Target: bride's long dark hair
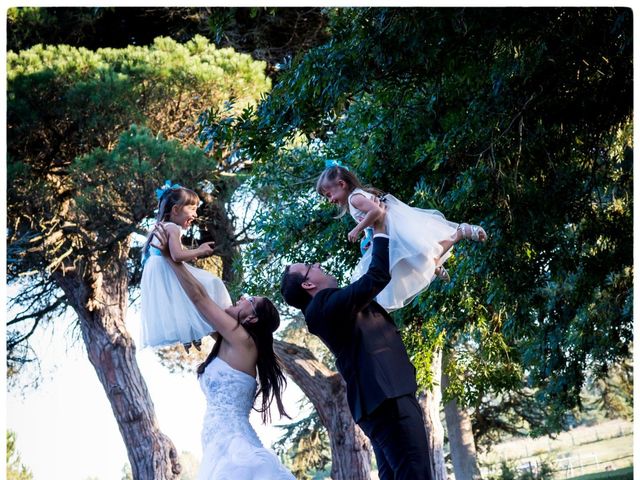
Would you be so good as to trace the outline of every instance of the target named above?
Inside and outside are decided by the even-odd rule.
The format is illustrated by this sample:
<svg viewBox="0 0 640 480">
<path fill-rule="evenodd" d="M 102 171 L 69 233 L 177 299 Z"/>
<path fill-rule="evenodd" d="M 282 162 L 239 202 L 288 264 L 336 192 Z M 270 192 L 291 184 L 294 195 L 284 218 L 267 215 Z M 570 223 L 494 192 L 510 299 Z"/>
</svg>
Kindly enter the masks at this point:
<svg viewBox="0 0 640 480">
<path fill-rule="evenodd" d="M 279 327 L 280 319 L 277 309 L 269 299 L 263 298 L 254 304 L 258 320 L 252 323 L 248 322 L 241 324 L 253 339 L 258 350 L 257 369 L 259 381 L 259 387 L 256 393 L 255 399 L 262 395 L 261 408 L 254 407 L 255 410 L 261 413 L 262 421 L 265 423 L 271 420 L 269 409 L 275 397 L 280 416 L 289 417 L 284 408 L 281 397 L 286 383 L 286 379 L 282 371 L 281 361 L 273 349 L 273 332 Z M 198 377 L 202 374 L 209 363 L 218 355 L 221 344 L 220 334 L 216 334 L 217 340 L 211 352 L 204 362 L 199 365 L 197 369 Z"/>
</svg>

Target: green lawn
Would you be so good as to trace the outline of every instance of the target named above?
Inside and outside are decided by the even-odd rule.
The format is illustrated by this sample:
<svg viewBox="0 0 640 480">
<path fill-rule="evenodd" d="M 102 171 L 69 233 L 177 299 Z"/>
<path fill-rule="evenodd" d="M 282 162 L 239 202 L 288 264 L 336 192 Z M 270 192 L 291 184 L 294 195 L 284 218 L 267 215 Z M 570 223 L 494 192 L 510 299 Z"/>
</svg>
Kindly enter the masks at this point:
<svg viewBox="0 0 640 480">
<path fill-rule="evenodd" d="M 584 475 L 577 477 L 573 477 L 573 480 L 602 480 L 606 479 L 613 480 L 633 480 L 633 465 L 628 467 L 612 471 L 601 472 Z"/>
</svg>

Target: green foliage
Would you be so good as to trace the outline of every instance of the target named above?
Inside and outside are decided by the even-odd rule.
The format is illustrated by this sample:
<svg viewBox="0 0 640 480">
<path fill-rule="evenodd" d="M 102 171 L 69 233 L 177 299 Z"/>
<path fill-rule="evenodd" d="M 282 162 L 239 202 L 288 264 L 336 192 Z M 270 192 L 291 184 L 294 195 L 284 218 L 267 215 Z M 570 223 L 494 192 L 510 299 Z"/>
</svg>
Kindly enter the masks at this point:
<svg viewBox="0 0 640 480">
<path fill-rule="evenodd" d="M 331 456 L 327 432 L 321 423 L 316 412 L 299 421 L 279 427 L 286 431 L 273 446 L 274 450 L 280 455 L 285 457 L 285 465 L 289 468 L 296 478 L 313 478 L 316 472 L 330 470 Z"/>
<path fill-rule="evenodd" d="M 130 464 L 128 462 L 123 466 L 122 471 L 122 475 L 121 480 L 133 480 L 132 472 Z"/>
<path fill-rule="evenodd" d="M 408 351 L 412 353 L 411 361 L 416 368 L 416 377 L 418 384 L 421 389 L 430 389 L 434 383 L 439 384 L 441 378 L 433 378 L 431 366 L 433 362 L 433 354 L 436 349 L 442 349 L 444 338 L 444 334 L 438 334 L 436 330 L 437 326 L 433 320 L 423 323 L 416 317 L 416 321 L 408 324 L 403 328 L 402 333 L 404 343 Z"/>
<path fill-rule="evenodd" d="M 612 471 L 608 471 L 600 472 L 592 474 L 581 475 L 573 478 L 576 480 L 631 480 L 634 478 L 633 471 L 633 466 L 632 466 Z"/>
<path fill-rule="evenodd" d="M 38 44 L 57 45 L 61 44 L 93 50 L 106 47 L 123 48 L 128 45 L 149 46 L 157 36 L 169 37 L 180 43 L 187 42 L 197 35 L 205 35 L 220 47 L 230 47 L 238 52 L 251 53 L 254 59 L 266 61 L 269 76 L 276 76 L 281 64 L 300 52 L 318 44 L 327 39 L 326 18 L 323 8 L 295 7 L 128 7 L 10 7 L 7 12 L 7 49 L 15 52 L 28 49 Z"/>
<path fill-rule="evenodd" d="M 163 7 L 16 7 L 7 9 L 7 50 L 17 51 L 28 49 L 38 44 L 58 45 L 63 44 L 75 47 L 83 47 L 93 50 L 104 47 L 123 48 L 130 44 L 143 46 L 151 44 L 157 36 L 166 36 L 180 42 L 185 42 L 193 38 L 196 34 L 206 31 L 206 27 L 209 9 L 200 7 L 169 8 Z"/>
<path fill-rule="evenodd" d="M 394 314 L 398 323 L 426 339 L 415 339 L 413 357 L 425 359 L 438 338 L 457 349 L 451 392 L 468 405 L 479 406 L 486 399 L 529 386 L 544 413 L 541 417 L 549 428 L 563 428 L 566 412 L 578 407 L 587 365 L 600 373 L 627 356 L 632 333 L 632 38 L 630 9 L 607 8 L 465 8 L 343 8 L 330 10 L 331 40 L 296 59 L 256 110 L 237 118 L 220 112 L 207 118 L 202 127 L 203 138 L 220 141 L 239 155 L 257 162 L 252 185 L 264 202 L 255 225 L 261 239 L 252 246 L 251 267 L 261 273 L 256 282 L 275 289 L 284 263 L 326 259 L 326 266 L 344 280 L 359 254 L 346 240 L 350 220 L 333 220 L 334 210 L 317 198 L 312 187 L 327 158 L 342 160 L 364 180 L 416 207 L 438 208 L 451 220 L 481 223 L 490 234 L 487 244 L 462 243 L 455 247 L 449 284 L 435 283 L 410 306 Z"/>
<path fill-rule="evenodd" d="M 29 48 L 38 43 L 69 43 L 88 36 L 95 26 L 111 9 L 107 8 L 97 8 L 55 9 L 36 7 L 13 7 L 7 9 L 7 49 L 15 51 Z"/>
<path fill-rule="evenodd" d="M 161 178 L 175 178 L 198 179 L 215 178 L 217 164 L 209 159 L 196 147 L 185 148 L 176 141 L 166 141 L 160 134 L 155 135 L 148 129 L 132 125 L 129 130 L 121 134 L 117 143 L 110 152 L 99 147 L 87 154 L 76 158 L 69 169 L 76 189 L 75 206 L 79 222 L 91 233 L 94 247 L 106 249 L 115 242 L 127 238 L 140 221 L 152 212 L 157 200 L 146 193 L 162 183 Z"/>
<path fill-rule="evenodd" d="M 8 98 L 8 122 L 18 128 L 9 138 L 11 145 L 21 135 L 35 141 L 32 137 L 37 134 L 40 139 L 47 138 L 56 133 L 64 137 L 64 145 L 90 148 L 99 145 L 107 146 L 109 141 L 132 122 L 143 121 L 154 130 L 162 131 L 166 136 L 192 142 L 194 138 L 194 123 L 200 111 L 213 105 L 221 105 L 230 98 L 236 99 L 241 109 L 270 88 L 270 82 L 264 75 L 264 64 L 228 49 L 218 49 L 203 37 L 197 36 L 185 44 L 180 44 L 168 38 L 157 38 L 151 47 L 106 48 L 95 51 L 63 45 L 45 47 L 40 45 L 19 53 L 9 52 L 7 56 Z M 41 133 L 33 132 L 34 127 L 41 127 Z"/>
<path fill-rule="evenodd" d="M 231 7 L 207 9 L 207 20 L 212 39 L 217 45 L 233 47 L 236 51 L 253 52 L 254 58 L 265 59 L 269 65 L 270 75 L 276 75 L 282 64 L 299 52 L 304 51 L 326 40 L 329 33 L 325 30 L 326 18 L 322 8 L 312 8 L 306 7 Z"/>
<path fill-rule="evenodd" d="M 629 421 L 633 420 L 633 361 L 631 355 L 620 363 L 612 366 L 606 376 L 593 376 L 588 377 L 582 396 L 582 402 L 584 406 L 584 412 L 579 416 L 581 423 L 590 423 L 608 419 L 622 418 Z"/>
<path fill-rule="evenodd" d="M 501 473 L 497 476 L 489 476 L 490 480 L 550 480 L 554 478 L 552 466 L 546 462 L 542 462 L 534 471 L 527 469 L 520 470 L 513 465 L 511 465 L 504 460 L 501 464 Z"/>
<path fill-rule="evenodd" d="M 16 436 L 14 431 L 7 430 L 6 435 L 6 443 L 7 447 L 6 458 L 6 480 L 32 480 L 33 476 L 29 469 L 23 464 L 19 453 L 16 448 Z"/>
</svg>

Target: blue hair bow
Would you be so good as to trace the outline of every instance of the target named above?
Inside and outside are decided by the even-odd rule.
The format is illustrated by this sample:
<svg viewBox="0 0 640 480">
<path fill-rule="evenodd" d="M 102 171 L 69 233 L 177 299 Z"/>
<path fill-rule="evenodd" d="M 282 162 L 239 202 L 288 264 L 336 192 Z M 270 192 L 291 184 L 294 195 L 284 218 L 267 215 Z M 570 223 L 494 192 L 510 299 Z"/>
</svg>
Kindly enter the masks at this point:
<svg viewBox="0 0 640 480">
<path fill-rule="evenodd" d="M 340 161 L 336 160 L 325 160 L 325 168 L 330 168 L 336 166 L 341 167 L 347 170 L 349 170 L 349 168 L 341 163 Z"/>
<path fill-rule="evenodd" d="M 181 185 L 177 184 L 172 184 L 171 180 L 166 180 L 164 184 L 159 189 L 158 187 L 155 191 L 157 199 L 160 200 L 162 196 L 167 190 L 172 189 L 177 189 L 182 188 Z"/>
</svg>

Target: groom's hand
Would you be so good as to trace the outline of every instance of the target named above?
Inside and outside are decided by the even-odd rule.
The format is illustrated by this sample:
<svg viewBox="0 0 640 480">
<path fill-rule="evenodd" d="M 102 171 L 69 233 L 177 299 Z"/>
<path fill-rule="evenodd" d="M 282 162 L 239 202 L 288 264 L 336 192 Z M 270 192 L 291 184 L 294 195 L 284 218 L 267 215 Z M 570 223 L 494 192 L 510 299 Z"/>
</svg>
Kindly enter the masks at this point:
<svg viewBox="0 0 640 480">
<path fill-rule="evenodd" d="M 386 204 L 384 202 L 380 202 L 380 200 L 376 198 L 378 206 L 380 207 L 381 213 L 372 226 L 374 231 L 374 235 L 381 233 L 386 234 L 388 233 L 386 228 L 385 221 L 387 210 Z"/>
</svg>

